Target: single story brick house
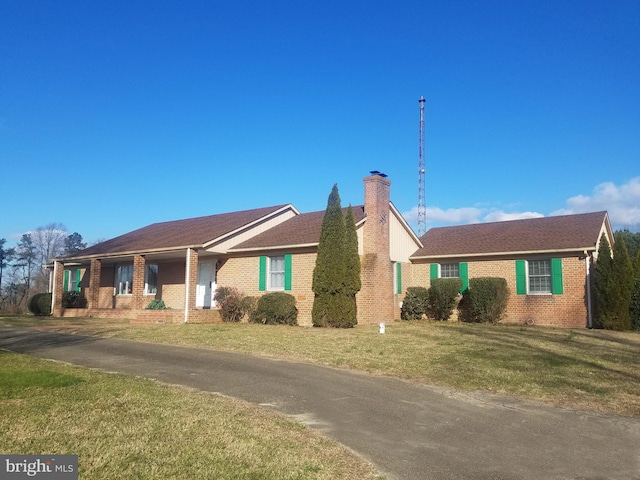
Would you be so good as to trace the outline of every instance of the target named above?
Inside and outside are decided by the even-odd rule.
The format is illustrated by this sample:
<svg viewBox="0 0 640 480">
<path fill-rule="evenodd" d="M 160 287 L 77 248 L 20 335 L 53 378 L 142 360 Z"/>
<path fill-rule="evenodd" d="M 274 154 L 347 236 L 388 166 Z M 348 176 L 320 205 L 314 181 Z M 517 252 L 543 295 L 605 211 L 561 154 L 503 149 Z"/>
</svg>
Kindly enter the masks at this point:
<svg viewBox="0 0 640 480">
<path fill-rule="evenodd" d="M 291 203 L 269 207 L 153 224 L 92 246 L 71 256 L 54 259 L 51 269 L 52 312 L 54 316 L 83 316 L 128 318 L 141 322 L 211 322 L 221 320 L 213 299 L 218 286 L 236 287 L 245 295 L 258 296 L 270 291 L 284 291 L 296 297 L 299 325 L 311 325 L 311 312 L 314 296 L 311 285 L 324 210 L 301 214 Z M 353 206 L 361 261 L 362 290 L 357 294 L 358 324 L 371 324 L 400 318 L 401 303 L 408 286 L 429 286 L 431 277 L 460 275 L 465 283 L 472 276 L 500 276 L 506 278 L 512 290 L 506 321 L 583 327 L 590 326 L 589 274 L 601 233 L 613 240 L 607 212 L 432 229 L 419 239 L 390 200 L 390 182 L 383 173 L 374 172 L 364 180 L 364 205 Z M 87 308 L 62 308 L 62 296 L 65 291 L 81 291 L 87 300 Z M 170 310 L 144 310 L 153 299 L 162 299 Z"/>
<path fill-rule="evenodd" d="M 124 317 L 142 321 L 187 322 L 218 321 L 219 317 L 213 297 L 217 286 L 236 287 L 245 295 L 258 296 L 270 291 L 286 291 L 296 298 L 299 325 L 311 325 L 311 312 L 314 296 L 311 285 L 324 210 L 302 214 L 291 204 L 153 224 L 95 245 L 71 256 L 55 259 L 52 268 L 53 316 Z M 357 297 L 358 323 L 373 323 L 399 317 L 403 288 L 410 283 L 410 255 L 422 246 L 418 238 L 390 200 L 390 180 L 376 172 L 364 179 L 364 205 L 353 206 L 362 265 L 362 288 Z M 87 301 L 87 309 L 62 308 L 63 291 L 82 291 Z M 170 309 L 161 311 L 143 309 L 154 299 L 162 299 Z"/>
<path fill-rule="evenodd" d="M 507 280 L 510 293 L 505 322 L 572 327 L 592 327 L 591 273 L 600 239 L 603 234 L 612 244 L 613 236 L 607 212 L 602 211 L 590 213 L 434 228 L 430 229 L 421 239 L 424 246 L 411 255 L 414 283 L 428 287 L 432 278 L 461 277 L 465 290 L 471 277 L 501 277 Z"/>
</svg>

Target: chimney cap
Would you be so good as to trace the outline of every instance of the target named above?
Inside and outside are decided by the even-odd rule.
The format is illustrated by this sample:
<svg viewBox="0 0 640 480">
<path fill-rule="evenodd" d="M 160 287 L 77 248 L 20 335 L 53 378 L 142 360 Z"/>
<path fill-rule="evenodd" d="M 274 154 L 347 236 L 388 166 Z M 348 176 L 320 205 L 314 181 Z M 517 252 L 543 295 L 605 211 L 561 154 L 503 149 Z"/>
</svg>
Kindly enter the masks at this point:
<svg viewBox="0 0 640 480">
<path fill-rule="evenodd" d="M 387 175 L 376 170 L 372 170 L 374 171 L 370 171 L 371 174 L 377 176 L 379 176 L 386 179 Z"/>
</svg>

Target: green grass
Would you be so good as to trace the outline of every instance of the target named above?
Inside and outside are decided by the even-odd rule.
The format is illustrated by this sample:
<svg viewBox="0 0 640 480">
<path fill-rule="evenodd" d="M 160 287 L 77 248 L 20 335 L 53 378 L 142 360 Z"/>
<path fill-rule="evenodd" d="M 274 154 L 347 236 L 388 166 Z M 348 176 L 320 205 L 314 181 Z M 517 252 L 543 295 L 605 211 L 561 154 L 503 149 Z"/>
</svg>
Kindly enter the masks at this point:
<svg viewBox="0 0 640 480">
<path fill-rule="evenodd" d="M 86 479 L 278 479 L 370 479 L 381 478 L 369 465 L 337 444 L 296 422 L 247 403 L 122 375 L 107 374 L 16 354 L 0 351 L 0 451 L 4 453 L 30 454 L 61 453 L 79 455 L 79 477 Z"/>
<path fill-rule="evenodd" d="M 559 405 L 640 417 L 640 334 L 636 332 L 617 332 L 581 329 L 572 330 L 508 325 L 486 325 L 449 322 L 388 322 L 385 335 L 378 334 L 378 326 L 358 326 L 352 329 L 326 329 L 248 324 L 133 325 L 95 319 L 43 319 L 31 317 L 0 317 L 0 323 L 28 326 L 32 325 L 63 331 L 150 342 L 189 345 L 315 363 L 397 377 L 417 382 L 465 390 L 480 390 L 538 400 Z"/>
</svg>

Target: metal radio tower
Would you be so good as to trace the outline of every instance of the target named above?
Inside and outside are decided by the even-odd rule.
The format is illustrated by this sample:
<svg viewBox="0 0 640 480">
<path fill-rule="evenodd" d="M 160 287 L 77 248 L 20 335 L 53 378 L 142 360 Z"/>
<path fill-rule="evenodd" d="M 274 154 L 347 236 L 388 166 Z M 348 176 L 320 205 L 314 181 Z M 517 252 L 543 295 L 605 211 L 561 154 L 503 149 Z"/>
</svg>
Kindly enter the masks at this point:
<svg viewBox="0 0 640 480">
<path fill-rule="evenodd" d="M 419 100 L 420 119 L 419 124 L 419 154 L 418 177 L 418 236 L 420 237 L 425 234 L 426 226 L 426 215 L 425 192 L 425 125 L 424 114 L 425 98 L 421 96 Z"/>
</svg>

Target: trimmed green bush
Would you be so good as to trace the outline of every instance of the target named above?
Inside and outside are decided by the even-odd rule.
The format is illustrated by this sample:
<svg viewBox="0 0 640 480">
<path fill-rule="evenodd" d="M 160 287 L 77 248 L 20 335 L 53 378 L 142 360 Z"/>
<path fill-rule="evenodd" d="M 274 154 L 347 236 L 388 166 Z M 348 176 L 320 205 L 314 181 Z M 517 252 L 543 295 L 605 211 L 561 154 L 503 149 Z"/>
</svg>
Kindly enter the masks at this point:
<svg viewBox="0 0 640 480">
<path fill-rule="evenodd" d="M 72 291 L 68 291 L 62 293 L 62 308 L 86 308 L 87 304 L 87 300 L 81 292 Z"/>
<path fill-rule="evenodd" d="M 418 320 L 428 313 L 429 301 L 429 294 L 427 288 L 423 287 L 408 287 L 402 304 L 401 313 L 401 320 Z"/>
<path fill-rule="evenodd" d="M 47 316 L 51 314 L 52 294 L 50 293 L 39 293 L 32 296 L 28 301 L 28 307 L 29 311 L 35 315 L 40 316 Z"/>
<path fill-rule="evenodd" d="M 459 278 L 439 278 L 431 280 L 431 286 L 428 291 L 429 305 L 429 313 L 434 319 L 441 320 L 448 320 L 451 316 L 456 304 L 462 285 L 462 280 Z"/>
<path fill-rule="evenodd" d="M 221 317 L 224 322 L 240 322 L 245 314 L 242 301 L 243 296 L 238 289 L 231 287 L 218 287 L 214 295 L 214 299 L 218 305 Z"/>
<path fill-rule="evenodd" d="M 148 310 L 162 310 L 169 309 L 165 304 L 165 302 L 161 299 L 153 299 L 145 309 Z"/>
<path fill-rule="evenodd" d="M 464 302 L 464 319 L 469 321 L 497 323 L 502 317 L 506 309 L 509 296 L 509 292 L 506 279 L 494 277 L 481 277 L 470 279 L 468 292 Z"/>
<path fill-rule="evenodd" d="M 295 305 L 295 298 L 290 294 L 283 292 L 273 292 L 264 295 L 258 299 L 255 311 L 250 316 L 251 323 L 274 324 L 297 325 L 297 317 L 298 311 Z"/>
<path fill-rule="evenodd" d="M 243 296 L 240 301 L 240 308 L 243 313 L 243 318 L 247 317 L 249 320 L 253 314 L 254 315 L 257 308 L 257 304 L 260 297 Z"/>
</svg>

